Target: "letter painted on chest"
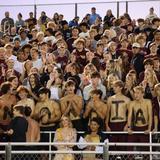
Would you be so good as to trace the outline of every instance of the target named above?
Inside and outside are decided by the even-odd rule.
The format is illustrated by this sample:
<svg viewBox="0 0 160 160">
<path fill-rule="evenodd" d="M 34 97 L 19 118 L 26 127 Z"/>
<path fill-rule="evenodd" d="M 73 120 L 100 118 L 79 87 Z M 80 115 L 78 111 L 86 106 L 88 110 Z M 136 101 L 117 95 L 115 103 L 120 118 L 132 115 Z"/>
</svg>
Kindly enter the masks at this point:
<svg viewBox="0 0 160 160">
<path fill-rule="evenodd" d="M 146 121 L 144 116 L 143 111 L 142 109 L 138 109 L 136 113 L 135 111 L 136 115 L 135 113 L 135 124 L 139 122 L 140 120 L 142 124 L 146 124 Z"/>
<path fill-rule="evenodd" d="M 113 117 L 112 116 L 112 120 L 123 120 L 124 118 L 119 116 L 119 108 L 123 102 L 124 103 L 126 102 L 123 100 L 118 100 L 116 101 L 112 101 L 112 104 L 115 108 L 116 115 Z"/>
</svg>

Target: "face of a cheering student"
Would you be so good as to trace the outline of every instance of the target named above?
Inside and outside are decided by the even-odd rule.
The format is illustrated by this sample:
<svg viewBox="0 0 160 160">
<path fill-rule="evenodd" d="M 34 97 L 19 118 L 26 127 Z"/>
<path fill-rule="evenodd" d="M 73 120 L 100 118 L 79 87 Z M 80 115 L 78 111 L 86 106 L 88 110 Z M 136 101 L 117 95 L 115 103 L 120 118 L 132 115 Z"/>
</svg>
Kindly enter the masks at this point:
<svg viewBox="0 0 160 160">
<path fill-rule="evenodd" d="M 155 92 L 157 97 L 160 97 L 160 87 L 156 87 Z"/>
<path fill-rule="evenodd" d="M 135 91 L 134 89 L 134 94 L 135 100 L 139 101 L 140 100 L 143 98 L 143 92 L 140 90 L 136 89 Z"/>
<path fill-rule="evenodd" d="M 45 101 L 47 99 L 48 95 L 44 93 L 40 93 L 42 94 L 39 94 L 39 97 L 41 101 Z"/>
<path fill-rule="evenodd" d="M 119 86 L 114 84 L 113 87 L 114 92 L 115 94 L 121 92 L 122 88 Z"/>
<path fill-rule="evenodd" d="M 75 90 L 75 86 L 73 85 L 68 86 L 66 87 L 67 93 L 68 94 L 73 94 Z"/>
<path fill-rule="evenodd" d="M 19 84 L 18 79 L 17 77 L 13 79 L 11 83 L 14 89 L 16 89 L 18 86 L 18 82 Z"/>
<path fill-rule="evenodd" d="M 99 126 L 99 124 L 97 122 L 93 121 L 91 121 L 90 126 L 91 132 L 98 132 Z"/>
<path fill-rule="evenodd" d="M 28 93 L 24 90 L 21 90 L 18 95 L 19 95 L 20 99 L 24 99 L 27 98 Z"/>
</svg>

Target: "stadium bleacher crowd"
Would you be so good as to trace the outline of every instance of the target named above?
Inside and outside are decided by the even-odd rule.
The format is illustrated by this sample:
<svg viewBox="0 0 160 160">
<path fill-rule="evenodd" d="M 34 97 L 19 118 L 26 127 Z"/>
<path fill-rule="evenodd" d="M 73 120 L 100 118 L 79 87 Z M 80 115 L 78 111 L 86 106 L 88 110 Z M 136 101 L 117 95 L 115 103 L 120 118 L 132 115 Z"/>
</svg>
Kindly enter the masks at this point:
<svg viewBox="0 0 160 160">
<path fill-rule="evenodd" d="M 11 18 L 8 11 L 5 12 L 5 18 L 1 20 L 0 43 L 0 142 L 48 142 L 48 136 L 44 134 L 40 135 L 40 131 L 55 131 L 54 142 L 78 142 L 77 131 L 85 131 L 84 138 L 87 142 L 102 142 L 106 138 L 102 131 L 127 131 L 130 136 L 118 135 L 109 136 L 109 141 L 114 142 L 149 142 L 148 132 L 160 131 L 160 26 L 160 19 L 154 12 L 154 8 L 151 7 L 148 14 L 145 19 L 141 18 L 134 20 L 127 12 L 117 18 L 113 14 L 111 10 L 107 10 L 105 17 L 101 17 L 96 11 L 96 7 L 92 7 L 90 12 L 83 17 L 81 23 L 78 16 L 68 22 L 65 19 L 65 15 L 54 13 L 53 18 L 47 16 L 47 14 L 43 11 L 38 19 L 34 18 L 33 12 L 29 12 L 29 18 L 23 21 L 23 13 L 18 13 L 16 22 Z M 132 135 L 132 131 L 144 131 L 144 135 Z M 62 159 L 64 154 L 55 155 L 55 160 Z M 75 159 L 72 154 L 67 154 L 69 160 Z M 66 149 L 71 151 L 73 146 L 69 146 Z M 89 146 L 88 149 L 93 150 L 96 148 Z M 61 145 L 58 149 L 65 149 Z M 85 156 L 87 158 L 94 158 Z"/>
</svg>

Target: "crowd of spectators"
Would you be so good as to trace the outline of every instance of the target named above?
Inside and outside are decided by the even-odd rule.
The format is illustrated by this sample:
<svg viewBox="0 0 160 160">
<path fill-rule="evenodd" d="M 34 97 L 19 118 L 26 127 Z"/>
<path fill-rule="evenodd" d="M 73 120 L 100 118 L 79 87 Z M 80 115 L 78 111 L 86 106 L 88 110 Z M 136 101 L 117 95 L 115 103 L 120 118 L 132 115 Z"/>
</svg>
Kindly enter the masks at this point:
<svg viewBox="0 0 160 160">
<path fill-rule="evenodd" d="M 131 134 L 134 131 L 143 131 L 147 133 L 160 130 L 160 82 L 160 19 L 154 12 L 154 7 L 150 8 L 149 13 L 145 19 L 141 18 L 134 20 L 127 12 L 117 18 L 113 15 L 112 10 L 108 9 L 104 18 L 95 12 L 97 8 L 93 7 L 88 15 L 87 13 L 80 23 L 80 17 L 74 17 L 72 21 L 67 22 L 64 15 L 55 12 L 52 19 L 43 11 L 38 19 L 34 18 L 33 12 L 29 12 L 29 18 L 24 21 L 22 13 L 19 13 L 15 22 L 10 16 L 9 12 L 5 12 L 5 18 L 1 21 L 0 44 L 0 127 L 4 132 L 0 137 L 0 142 L 9 141 L 26 142 L 32 142 L 47 141 L 48 137 L 45 134 L 39 135 L 39 131 L 56 131 L 56 135 L 54 141 L 58 141 L 72 142 L 76 141 L 76 131 L 84 131 L 87 133 L 85 137 L 86 141 L 92 142 L 101 142 L 99 131 L 127 131 Z M 125 141 L 134 141 L 135 138 L 128 138 L 118 135 L 113 137 L 109 140 L 114 142 Z M 148 137 L 143 136 L 135 139 L 146 143 Z"/>
</svg>

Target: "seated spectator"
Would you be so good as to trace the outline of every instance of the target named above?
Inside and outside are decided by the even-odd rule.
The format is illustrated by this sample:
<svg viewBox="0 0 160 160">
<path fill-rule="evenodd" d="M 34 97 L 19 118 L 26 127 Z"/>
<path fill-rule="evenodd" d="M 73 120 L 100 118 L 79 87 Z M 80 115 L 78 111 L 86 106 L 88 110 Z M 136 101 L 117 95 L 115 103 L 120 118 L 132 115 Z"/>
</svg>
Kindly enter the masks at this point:
<svg viewBox="0 0 160 160">
<path fill-rule="evenodd" d="M 79 26 L 78 25 L 79 17 L 77 15 L 73 20 L 69 21 L 69 27 Z"/>
<path fill-rule="evenodd" d="M 68 145 L 67 144 L 67 143 L 72 143 L 76 142 L 77 136 L 76 130 L 72 127 L 72 123 L 70 119 L 66 116 L 63 116 L 61 119 L 61 121 L 60 128 L 57 129 L 55 133 L 54 140 L 54 142 L 63 142 L 67 145 L 57 145 L 56 144 L 57 149 L 61 151 L 63 150 L 66 151 L 64 150 L 71 151 L 73 146 L 74 145 Z M 75 158 L 73 154 L 67 153 L 69 154 L 56 154 L 54 158 L 54 160 L 58 160 L 62 159 L 69 160 L 75 160 Z"/>
<path fill-rule="evenodd" d="M 101 131 L 100 128 L 100 122 L 98 118 L 93 118 L 92 120 L 91 118 L 90 124 L 88 129 L 88 133 L 87 131 L 84 138 L 85 140 L 85 141 L 89 143 L 89 142 L 92 143 L 90 142 L 97 143 L 104 142 L 105 138 L 105 137 Z M 101 159 L 100 156 L 97 155 L 93 153 L 94 154 L 83 154 L 83 160 L 97 160 Z M 87 146 L 85 150 L 95 151 L 96 150 L 96 146 L 92 145 L 91 146 Z"/>
</svg>

